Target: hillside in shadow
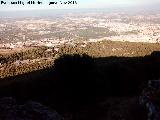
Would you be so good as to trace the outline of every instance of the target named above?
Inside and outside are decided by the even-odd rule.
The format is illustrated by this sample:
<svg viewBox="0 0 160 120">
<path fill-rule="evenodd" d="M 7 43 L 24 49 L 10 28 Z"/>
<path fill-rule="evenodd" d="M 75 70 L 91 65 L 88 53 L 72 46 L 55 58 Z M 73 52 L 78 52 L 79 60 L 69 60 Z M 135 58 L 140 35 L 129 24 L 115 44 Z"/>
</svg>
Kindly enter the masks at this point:
<svg viewBox="0 0 160 120">
<path fill-rule="evenodd" d="M 144 114 L 141 107 L 138 104 L 138 97 L 141 93 L 143 88 L 149 80 L 156 80 L 160 78 L 160 53 L 156 51 L 151 54 L 152 55 L 141 57 L 117 57 L 93 58 L 89 56 L 85 55 L 64 55 L 55 60 L 54 67 L 43 70 L 38 71 L 31 73 L 8 78 L 2 79 L 0 86 L 0 97 L 9 96 L 17 99 L 21 103 L 31 100 L 37 101 L 57 110 L 63 115 L 64 113 L 71 115 L 73 120 L 100 120 L 100 117 L 106 116 L 107 120 L 115 120 L 120 119 L 115 116 L 121 112 L 126 115 L 126 119 L 133 120 L 141 120 L 145 119 L 143 116 Z M 112 113 L 117 112 L 112 117 L 110 117 Z M 130 113 L 122 112 L 123 109 Z M 117 106 L 117 111 L 115 109 Z M 138 116 L 138 118 L 135 117 Z"/>
</svg>

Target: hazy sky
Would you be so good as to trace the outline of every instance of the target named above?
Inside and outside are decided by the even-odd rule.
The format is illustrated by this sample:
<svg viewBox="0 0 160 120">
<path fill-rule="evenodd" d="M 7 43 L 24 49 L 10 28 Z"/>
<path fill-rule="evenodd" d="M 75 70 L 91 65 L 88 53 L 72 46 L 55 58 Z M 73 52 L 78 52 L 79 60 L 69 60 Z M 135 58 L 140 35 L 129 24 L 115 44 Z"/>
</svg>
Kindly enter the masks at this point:
<svg viewBox="0 0 160 120">
<path fill-rule="evenodd" d="M 43 3 L 43 5 L 29 5 L 25 4 L 30 0 L 20 0 L 26 5 L 11 5 L 10 2 L 13 1 L 19 1 L 17 0 L 4 0 L 2 1 L 7 2 L 6 6 L 0 3 L 0 10 L 21 10 L 28 9 L 26 10 L 37 9 L 67 9 L 86 8 L 100 8 L 115 7 L 126 7 L 143 6 L 149 6 L 153 4 L 157 5 L 158 3 L 160 6 L 160 0 L 76 0 L 78 4 L 76 5 L 60 5 L 60 1 L 64 2 L 69 0 L 40 0 L 39 1 L 44 2 Z M 48 6 L 49 2 L 55 2 L 57 1 L 58 3 L 58 5 L 52 5 Z M 38 1 L 39 0 L 37 0 L 33 0 L 36 2 Z"/>
</svg>

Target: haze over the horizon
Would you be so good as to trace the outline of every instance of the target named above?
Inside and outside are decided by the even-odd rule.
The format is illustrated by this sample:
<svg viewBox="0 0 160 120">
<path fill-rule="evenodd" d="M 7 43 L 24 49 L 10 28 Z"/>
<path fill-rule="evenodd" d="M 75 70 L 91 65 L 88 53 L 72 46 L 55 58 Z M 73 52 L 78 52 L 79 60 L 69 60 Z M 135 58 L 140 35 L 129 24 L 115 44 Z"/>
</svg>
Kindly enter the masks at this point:
<svg viewBox="0 0 160 120">
<path fill-rule="evenodd" d="M 44 3 L 41 5 L 36 5 L 38 4 L 32 5 L 26 5 L 28 4 L 22 5 L 11 5 L 10 2 L 15 2 L 19 0 L 3 0 L 7 2 L 7 4 L 5 5 L 0 4 L 0 11 L 2 11 L 25 10 L 42 9 L 75 9 L 92 8 L 100 8 L 117 7 L 148 7 L 152 7 L 154 5 L 158 6 L 160 5 L 160 1 L 158 0 L 77 0 L 78 5 L 59 5 L 61 4 L 56 5 L 52 5 L 48 6 L 49 2 L 58 2 L 62 1 L 63 2 L 67 0 L 40 0 L 38 1 L 42 1 Z M 20 0 L 23 1 L 25 3 L 30 0 Z M 39 0 L 36 0 L 34 1 L 36 2 Z"/>
</svg>

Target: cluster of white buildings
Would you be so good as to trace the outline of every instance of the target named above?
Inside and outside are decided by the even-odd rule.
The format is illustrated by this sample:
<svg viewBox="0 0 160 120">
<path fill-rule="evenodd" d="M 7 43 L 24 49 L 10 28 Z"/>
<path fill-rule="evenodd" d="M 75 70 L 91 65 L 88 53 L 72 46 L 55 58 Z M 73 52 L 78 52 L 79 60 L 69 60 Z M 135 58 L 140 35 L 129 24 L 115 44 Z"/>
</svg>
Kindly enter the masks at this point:
<svg viewBox="0 0 160 120">
<path fill-rule="evenodd" d="M 140 42 L 159 43 L 160 41 L 160 24 L 155 24 L 147 22 L 135 22 L 134 20 L 139 20 L 148 19 L 146 20 L 160 19 L 160 15 L 158 16 L 152 16 L 145 18 L 145 16 L 135 16 L 131 18 L 127 17 L 127 19 L 134 19 L 133 21 L 129 23 L 122 22 L 121 15 L 119 14 L 115 14 L 115 16 L 110 14 L 102 17 L 92 14 L 89 16 L 82 16 L 67 16 L 61 19 L 31 19 L 17 20 L 14 24 L 14 28 L 16 25 L 16 31 L 18 30 L 19 33 L 15 35 L 16 37 L 11 39 L 16 40 L 13 42 L 1 44 L 0 43 L 0 48 L 19 48 L 29 46 L 42 46 L 53 47 L 58 46 L 62 44 L 73 44 L 75 43 L 75 39 L 79 38 L 84 39 L 76 33 L 78 30 L 82 30 L 96 28 L 105 28 L 105 29 L 116 33 L 116 35 L 106 37 L 104 35 L 97 39 L 91 39 L 89 38 L 87 42 L 95 42 L 103 40 L 123 41 L 136 42 Z M 6 27 L 10 25 L 11 24 L 7 23 L 5 24 L 0 24 L 0 31 L 5 31 Z M 53 33 L 59 34 L 60 38 L 56 37 L 58 36 L 53 36 L 54 34 Z M 61 33 L 67 34 L 66 35 L 62 35 L 61 37 Z M 11 29 L 10 27 L 7 29 Z"/>
</svg>

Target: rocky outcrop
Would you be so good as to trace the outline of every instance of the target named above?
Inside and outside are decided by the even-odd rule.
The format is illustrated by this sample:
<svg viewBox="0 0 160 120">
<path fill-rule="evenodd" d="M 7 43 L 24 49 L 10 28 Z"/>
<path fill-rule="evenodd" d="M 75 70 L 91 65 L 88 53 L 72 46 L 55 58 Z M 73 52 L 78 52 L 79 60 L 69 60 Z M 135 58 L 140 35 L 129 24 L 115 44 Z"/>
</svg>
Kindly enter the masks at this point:
<svg viewBox="0 0 160 120">
<path fill-rule="evenodd" d="M 152 80 L 148 82 L 148 86 L 144 89 L 141 96 L 140 97 L 140 104 L 144 106 L 147 109 L 148 113 L 148 120 L 160 120 L 160 80 Z"/>
<path fill-rule="evenodd" d="M 39 103 L 35 102 L 27 102 L 27 103 L 22 105 L 18 105 L 16 101 L 13 98 L 9 97 L 4 97 L 6 98 L 1 98 L 0 101 L 0 120 L 62 120 L 61 116 L 55 111 L 54 111 L 43 105 Z"/>
</svg>

